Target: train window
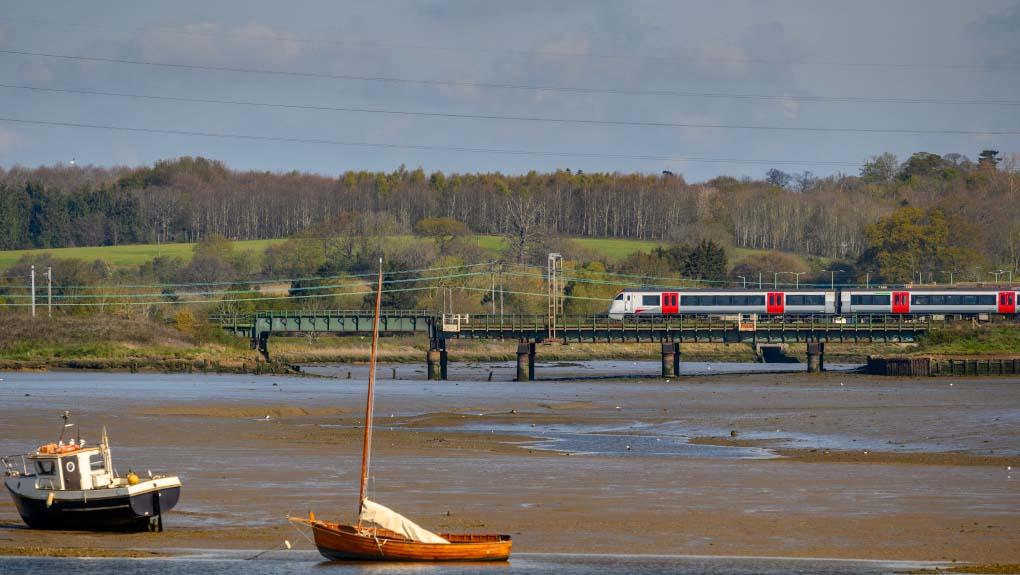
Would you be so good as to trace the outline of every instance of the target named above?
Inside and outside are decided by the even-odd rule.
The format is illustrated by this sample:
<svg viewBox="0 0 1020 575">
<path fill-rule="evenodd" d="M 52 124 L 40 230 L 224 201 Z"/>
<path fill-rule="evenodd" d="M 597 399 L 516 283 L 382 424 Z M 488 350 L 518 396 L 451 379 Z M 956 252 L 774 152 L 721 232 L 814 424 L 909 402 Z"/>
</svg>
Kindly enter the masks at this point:
<svg viewBox="0 0 1020 575">
<path fill-rule="evenodd" d="M 946 305 L 945 295 L 930 295 L 930 305 Z"/>
<path fill-rule="evenodd" d="M 955 295 L 946 295 L 946 305 L 952 305 L 957 306 L 961 305 L 962 301 L 962 296 L 953 294 Z"/>
<path fill-rule="evenodd" d="M 965 295 L 960 297 L 962 298 L 962 305 L 977 305 L 977 295 Z"/>
<path fill-rule="evenodd" d="M 875 306 L 890 305 L 890 295 L 851 295 L 851 305 L 873 305 Z"/>
<path fill-rule="evenodd" d="M 912 295 L 911 300 L 912 305 L 929 305 L 929 296 L 925 295 Z"/>
<path fill-rule="evenodd" d="M 660 305 L 660 295 L 642 295 L 642 305 L 647 306 L 656 306 Z"/>
<path fill-rule="evenodd" d="M 622 301 L 624 297 L 624 295 L 625 294 L 621 293 L 616 296 L 615 301 Z"/>
<path fill-rule="evenodd" d="M 978 305 L 995 305 L 995 295 L 977 295 Z"/>
<path fill-rule="evenodd" d="M 794 306 L 803 305 L 803 296 L 795 295 L 787 295 L 786 300 L 786 304 L 790 306 Z"/>
<path fill-rule="evenodd" d="M 761 306 L 765 305 L 765 300 L 764 296 L 751 296 L 750 305 Z"/>
</svg>

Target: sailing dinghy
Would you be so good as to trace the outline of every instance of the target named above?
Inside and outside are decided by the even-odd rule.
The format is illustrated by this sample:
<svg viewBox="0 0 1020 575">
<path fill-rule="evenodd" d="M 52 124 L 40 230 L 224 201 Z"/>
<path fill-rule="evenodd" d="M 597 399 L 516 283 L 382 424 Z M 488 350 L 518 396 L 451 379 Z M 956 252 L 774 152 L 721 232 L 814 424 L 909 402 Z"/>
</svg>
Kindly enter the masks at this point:
<svg viewBox="0 0 1020 575">
<path fill-rule="evenodd" d="M 318 520 L 311 511 L 307 519 L 292 518 L 291 521 L 311 526 L 315 543 L 321 555 L 331 560 L 405 561 L 433 562 L 438 561 L 505 561 L 509 559 L 512 543 L 510 536 L 501 534 L 435 534 L 425 529 L 398 513 L 367 498 L 374 403 L 374 395 L 382 285 L 382 260 L 380 259 L 367 394 L 360 488 L 358 522 L 352 525 Z"/>
</svg>

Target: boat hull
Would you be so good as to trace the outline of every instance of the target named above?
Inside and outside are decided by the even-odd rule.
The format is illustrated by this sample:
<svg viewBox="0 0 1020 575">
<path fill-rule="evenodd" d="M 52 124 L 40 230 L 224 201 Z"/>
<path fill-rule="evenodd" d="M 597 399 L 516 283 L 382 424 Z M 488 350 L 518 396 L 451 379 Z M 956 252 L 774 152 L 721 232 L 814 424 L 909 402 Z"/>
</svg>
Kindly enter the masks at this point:
<svg viewBox="0 0 1020 575">
<path fill-rule="evenodd" d="M 55 490 L 53 501 L 48 501 L 49 493 L 33 489 L 21 489 L 9 479 L 5 484 L 23 521 L 32 529 L 84 530 L 89 531 L 145 531 L 150 529 L 154 519 L 170 510 L 177 504 L 180 494 L 180 485 L 154 486 L 150 489 L 109 489 L 72 492 Z"/>
<path fill-rule="evenodd" d="M 511 551 L 512 542 L 509 535 L 471 535 L 441 534 L 450 544 L 423 543 L 381 534 L 377 536 L 359 534 L 353 526 L 317 521 L 308 521 L 313 530 L 315 543 L 320 553 L 329 560 L 344 561 L 460 562 L 479 561 L 508 561 Z"/>
</svg>

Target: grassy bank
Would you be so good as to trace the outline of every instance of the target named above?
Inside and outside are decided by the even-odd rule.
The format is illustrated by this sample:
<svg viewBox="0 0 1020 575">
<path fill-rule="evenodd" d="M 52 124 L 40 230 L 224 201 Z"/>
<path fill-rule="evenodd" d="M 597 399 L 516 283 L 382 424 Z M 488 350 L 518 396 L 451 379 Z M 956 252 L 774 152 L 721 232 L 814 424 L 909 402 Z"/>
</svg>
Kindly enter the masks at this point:
<svg viewBox="0 0 1020 575">
<path fill-rule="evenodd" d="M 249 349 L 247 338 L 230 336 L 218 328 L 199 323 L 186 329 L 146 319 L 100 316 L 90 317 L 32 318 L 22 315 L 1 315 L 0 323 L 0 369 L 82 369 L 138 371 L 233 373 L 276 373 L 288 371 L 287 365 L 315 363 L 363 363 L 369 361 L 370 341 L 368 337 L 337 337 L 330 335 L 307 337 L 274 337 L 268 341 L 272 362 L 267 364 L 259 353 Z M 630 360 L 659 360 L 660 348 L 654 343 L 571 343 L 538 345 L 539 361 Z M 450 340 L 448 344 L 449 358 L 454 362 L 511 361 L 515 359 L 517 342 L 512 340 Z M 748 344 L 683 343 L 681 350 L 683 361 L 733 362 L 755 362 L 754 349 Z M 911 352 L 913 346 L 896 344 L 830 344 L 826 351 L 828 363 L 860 363 L 869 355 Z M 382 362 L 424 362 L 428 343 L 424 338 L 382 338 L 379 355 Z M 789 344 L 786 352 L 793 360 L 804 361 L 804 344 Z"/>
<path fill-rule="evenodd" d="M 360 363 L 369 361 L 369 337 L 336 337 L 328 334 L 311 337 L 275 337 L 268 340 L 272 363 L 267 364 L 259 353 L 249 349 L 248 340 L 198 322 L 186 329 L 146 319 L 103 316 L 81 317 L 33 318 L 19 314 L 0 314 L 0 369 L 90 369 L 140 371 L 261 373 L 286 371 L 288 364 L 319 363 Z M 935 355 L 959 357 L 1015 356 L 1020 353 L 1020 330 L 1013 326 L 960 326 L 934 332 L 918 344 L 850 343 L 829 343 L 826 347 L 827 364 L 863 363 L 868 356 L 911 355 Z M 651 343 L 602 344 L 574 343 L 538 346 L 539 361 L 630 360 L 659 360 L 659 345 Z M 516 340 L 449 340 L 449 358 L 454 362 L 511 361 L 516 358 Z M 683 343 L 681 349 L 683 361 L 754 362 L 754 349 L 748 344 Z M 382 362 L 424 362 L 427 345 L 425 338 L 382 338 L 379 355 Z M 786 353 L 792 360 L 805 361 L 805 344 L 787 344 Z"/>
<path fill-rule="evenodd" d="M 370 350 L 368 338 L 341 338 L 325 336 L 312 340 L 305 338 L 274 338 L 269 341 L 270 352 L 275 359 L 290 363 L 368 362 Z M 658 344 L 643 343 L 639 344 L 570 343 L 566 345 L 558 344 L 538 344 L 537 357 L 539 361 L 634 360 L 657 360 L 661 357 Z M 450 360 L 454 362 L 511 361 L 516 359 L 517 342 L 513 340 L 448 340 L 447 345 Z M 684 344 L 682 353 L 686 361 L 754 362 L 753 350 L 749 346 L 737 344 Z M 428 342 L 422 338 L 385 338 L 380 341 L 379 357 L 382 362 L 424 362 Z"/>
<path fill-rule="evenodd" d="M 0 322 L 0 369 L 39 369 L 56 368 L 81 369 L 235 372 L 274 370 L 278 368 L 261 363 L 257 353 L 248 349 L 247 341 L 231 337 L 217 327 L 201 326 L 186 330 L 179 330 L 172 326 L 146 319 L 124 318 L 99 315 L 88 317 L 33 318 L 20 314 L 1 314 Z"/>
<path fill-rule="evenodd" d="M 980 325 L 961 324 L 943 329 L 934 330 L 923 337 L 914 353 L 918 355 L 961 356 L 1020 355 L 1020 327 L 1013 325 L 992 324 Z"/>
</svg>

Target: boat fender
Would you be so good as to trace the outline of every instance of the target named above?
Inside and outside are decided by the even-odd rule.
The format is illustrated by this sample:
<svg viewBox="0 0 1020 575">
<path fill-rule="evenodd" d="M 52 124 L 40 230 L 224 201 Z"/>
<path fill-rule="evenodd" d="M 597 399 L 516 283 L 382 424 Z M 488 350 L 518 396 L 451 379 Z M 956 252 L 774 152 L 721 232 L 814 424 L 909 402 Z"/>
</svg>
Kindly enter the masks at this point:
<svg viewBox="0 0 1020 575">
<path fill-rule="evenodd" d="M 51 491 L 48 495 L 46 502 L 46 506 L 47 508 L 51 507 L 55 498 L 55 494 Z"/>
<path fill-rule="evenodd" d="M 133 472 L 134 471 L 129 470 L 126 477 L 129 485 L 137 485 L 140 481 L 139 476 Z"/>
</svg>

